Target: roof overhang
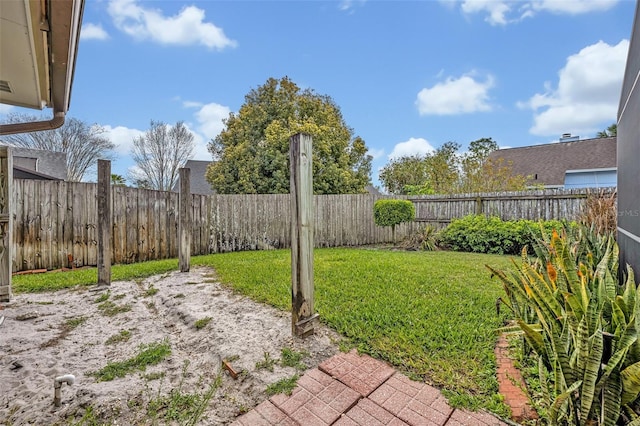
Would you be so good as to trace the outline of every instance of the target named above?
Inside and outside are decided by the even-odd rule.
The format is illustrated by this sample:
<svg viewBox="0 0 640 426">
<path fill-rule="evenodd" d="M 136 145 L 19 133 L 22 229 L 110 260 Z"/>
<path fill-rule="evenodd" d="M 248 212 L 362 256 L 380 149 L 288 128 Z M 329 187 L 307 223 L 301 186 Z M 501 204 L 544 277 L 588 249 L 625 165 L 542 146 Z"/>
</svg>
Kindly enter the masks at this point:
<svg viewBox="0 0 640 426">
<path fill-rule="evenodd" d="M 64 116 L 69 108 L 71 92 L 84 4 L 84 0 L 0 0 L 0 103 L 35 109 L 52 108 L 54 116 L 51 121 L 10 124 L 0 126 L 0 134 L 5 134 L 48 129 L 58 127 L 64 123 Z"/>
<path fill-rule="evenodd" d="M 617 167 L 612 167 L 608 168 L 601 168 L 583 169 L 579 169 L 567 170 L 566 169 L 565 174 L 584 173 L 605 172 L 617 171 Z"/>
</svg>

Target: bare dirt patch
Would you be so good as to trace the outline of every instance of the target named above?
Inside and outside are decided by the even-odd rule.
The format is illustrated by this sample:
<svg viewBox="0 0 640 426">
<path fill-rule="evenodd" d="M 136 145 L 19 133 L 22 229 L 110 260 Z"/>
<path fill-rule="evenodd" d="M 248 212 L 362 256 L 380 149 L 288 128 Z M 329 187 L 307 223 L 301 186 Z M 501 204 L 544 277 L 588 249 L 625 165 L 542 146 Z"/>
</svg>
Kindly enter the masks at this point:
<svg viewBox="0 0 640 426">
<path fill-rule="evenodd" d="M 116 425 L 169 424 L 225 425 L 267 398 L 266 387 L 305 371 L 338 352 L 339 335 L 320 325 L 315 335 L 303 340 L 291 337 L 291 315 L 252 301 L 221 286 L 212 279 L 212 269 L 197 268 L 188 273 L 176 272 L 139 281 L 114 282 L 107 291 L 93 287 L 38 294 L 19 294 L 9 303 L 3 304 L 0 314 L 6 318 L 0 326 L 0 425 L 112 424 Z M 141 367 L 147 361 L 139 356 L 147 349 L 168 343 L 171 352 L 156 363 Z M 110 363 L 130 368 L 124 376 L 101 382 L 95 374 Z M 54 379 L 65 374 L 75 375 L 75 384 L 61 386 L 62 406 L 54 407 Z M 293 354 L 301 354 L 301 361 L 292 367 L 281 360 Z M 222 367 L 225 360 L 240 375 L 235 379 Z"/>
</svg>

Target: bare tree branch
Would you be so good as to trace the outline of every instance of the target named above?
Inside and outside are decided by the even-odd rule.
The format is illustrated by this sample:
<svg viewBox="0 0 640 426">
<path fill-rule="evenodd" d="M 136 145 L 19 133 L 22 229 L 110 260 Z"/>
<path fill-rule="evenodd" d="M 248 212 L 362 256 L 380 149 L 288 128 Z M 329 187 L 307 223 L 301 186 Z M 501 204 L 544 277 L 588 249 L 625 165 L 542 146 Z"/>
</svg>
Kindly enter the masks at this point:
<svg viewBox="0 0 640 426">
<path fill-rule="evenodd" d="M 115 146 L 109 139 L 104 136 L 105 130 L 101 126 L 88 124 L 78 119 L 68 118 L 62 127 L 53 130 L 16 134 L 3 136 L 0 141 L 12 146 L 67 153 L 67 181 L 81 181 L 89 169 L 95 166 L 98 159 L 110 157 L 109 153 Z M 40 120 L 39 117 L 21 114 L 12 114 L 7 118 L 6 123 L 14 123 Z"/>
<path fill-rule="evenodd" d="M 186 127 L 183 122 L 179 122 L 174 126 L 169 126 L 162 122 L 152 120 L 150 129 L 142 136 L 135 138 L 133 142 L 132 156 L 139 170 L 135 175 L 135 181 L 146 181 L 152 188 L 166 191 L 171 190 L 178 180 L 178 171 L 191 156 L 194 148 L 194 136 Z"/>
</svg>

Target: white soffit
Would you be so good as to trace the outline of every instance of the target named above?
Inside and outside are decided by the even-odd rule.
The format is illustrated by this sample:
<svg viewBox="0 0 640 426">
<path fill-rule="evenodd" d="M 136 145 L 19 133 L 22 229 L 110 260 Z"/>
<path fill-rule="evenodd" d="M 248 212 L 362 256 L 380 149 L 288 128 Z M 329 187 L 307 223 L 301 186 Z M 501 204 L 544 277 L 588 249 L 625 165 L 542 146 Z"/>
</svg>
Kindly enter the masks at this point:
<svg viewBox="0 0 640 426">
<path fill-rule="evenodd" d="M 41 22 L 33 22 L 32 7 L 36 19 L 40 18 L 44 20 L 45 16 L 40 9 L 41 1 L 17 0 L 0 0 L 0 103 L 39 109 L 44 108 L 49 102 L 48 76 L 44 56 L 46 49 L 46 34 L 40 30 Z"/>
</svg>

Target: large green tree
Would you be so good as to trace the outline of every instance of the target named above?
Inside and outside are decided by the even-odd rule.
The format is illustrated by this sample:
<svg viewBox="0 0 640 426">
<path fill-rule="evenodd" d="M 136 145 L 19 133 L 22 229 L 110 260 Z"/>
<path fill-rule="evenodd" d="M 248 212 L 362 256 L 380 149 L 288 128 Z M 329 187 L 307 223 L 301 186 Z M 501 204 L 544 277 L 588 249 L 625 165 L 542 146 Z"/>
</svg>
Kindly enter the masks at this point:
<svg viewBox="0 0 640 426">
<path fill-rule="evenodd" d="M 381 169 L 380 179 L 385 189 L 392 194 L 405 194 L 415 195 L 419 194 L 452 193 L 459 179 L 459 159 L 457 153 L 459 145 L 454 142 L 447 142 L 433 152 L 423 155 L 406 156 L 392 160 Z"/>
<path fill-rule="evenodd" d="M 425 161 L 425 156 L 415 154 L 411 156 L 404 156 L 392 159 L 380 170 L 379 178 L 385 189 L 392 194 L 406 194 L 408 187 L 420 186 L 428 180 L 427 165 Z"/>
<path fill-rule="evenodd" d="M 353 130 L 347 126 L 339 108 L 329 96 L 316 94 L 312 89 L 302 90 L 287 77 L 280 79 L 269 78 L 265 84 L 249 92 L 238 113 L 231 113 L 225 121 L 225 129 L 208 144 L 214 160 L 207 170 L 206 178 L 217 193 L 289 193 L 289 138 L 293 135 L 302 132 L 310 134 L 313 139 L 313 185 L 315 194 L 362 193 L 370 182 L 371 157 L 363 139 L 354 135 Z"/>
</svg>

